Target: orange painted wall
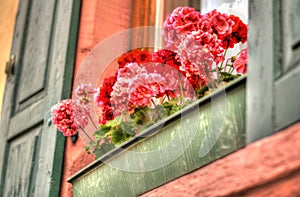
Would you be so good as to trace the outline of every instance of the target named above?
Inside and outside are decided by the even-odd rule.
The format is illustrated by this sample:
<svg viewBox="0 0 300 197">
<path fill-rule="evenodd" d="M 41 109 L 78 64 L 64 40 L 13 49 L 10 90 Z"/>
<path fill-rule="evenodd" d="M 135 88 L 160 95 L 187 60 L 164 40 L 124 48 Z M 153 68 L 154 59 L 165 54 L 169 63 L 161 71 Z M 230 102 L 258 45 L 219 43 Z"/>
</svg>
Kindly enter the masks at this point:
<svg viewBox="0 0 300 197">
<path fill-rule="evenodd" d="M 0 48 L 1 46 L 0 55 L 0 118 L 1 116 L 2 107 L 4 92 L 6 79 L 5 70 L 6 63 L 9 59 L 12 41 L 15 21 L 17 10 L 18 4 L 18 0 L 1 0 L 0 3 L 0 11 L 1 9 L 0 16 Z"/>
<path fill-rule="evenodd" d="M 111 35 L 126 29 L 130 28 L 131 8 L 131 0 L 82 0 L 81 12 L 81 16 L 79 30 L 77 49 L 75 71 L 75 78 L 80 65 L 84 59 L 97 44 Z M 65 147 L 64 164 L 61 186 L 61 191 L 60 195 L 63 197 L 68 197 L 72 196 L 72 184 L 67 182 L 67 178 L 74 174 L 88 164 L 95 160 L 92 155 L 87 155 L 84 150 L 84 145 L 80 139 L 80 138 L 73 144 L 70 138 L 67 138 Z"/>
</svg>

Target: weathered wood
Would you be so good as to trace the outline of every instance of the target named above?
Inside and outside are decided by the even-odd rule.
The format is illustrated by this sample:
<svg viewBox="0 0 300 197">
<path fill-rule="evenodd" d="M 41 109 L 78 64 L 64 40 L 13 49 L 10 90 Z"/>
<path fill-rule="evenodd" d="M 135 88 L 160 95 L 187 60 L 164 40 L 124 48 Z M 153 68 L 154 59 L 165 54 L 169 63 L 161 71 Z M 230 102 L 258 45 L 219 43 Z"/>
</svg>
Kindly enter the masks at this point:
<svg viewBox="0 0 300 197">
<path fill-rule="evenodd" d="M 35 176 L 33 172 L 34 163 L 38 161 L 35 152 L 37 148 L 38 140 L 39 140 L 38 136 L 42 128 L 40 127 L 34 129 L 27 132 L 26 134 L 10 143 L 6 167 L 6 172 L 4 189 L 3 194 L 4 197 L 17 196 L 32 196 L 34 191 L 34 185 L 32 184 L 35 180 Z"/>
<path fill-rule="evenodd" d="M 300 60 L 300 24 L 300 11 L 299 13 L 300 5 L 300 0 L 294 0 L 286 1 L 282 0 L 282 18 L 283 24 L 282 28 L 283 34 L 283 64 L 282 68 L 284 73 L 288 72 L 290 70 L 298 64 Z"/>
<path fill-rule="evenodd" d="M 282 7 L 281 9 L 282 0 L 273 0 L 273 22 L 272 20 L 273 26 L 273 42 L 274 42 L 272 50 L 274 54 L 274 60 L 273 64 L 274 72 L 273 70 L 274 76 L 274 78 L 277 78 L 281 76 L 283 72 L 282 70 L 283 52 L 284 50 L 282 49 L 283 43 L 283 35 L 282 30 L 283 26 L 282 17 Z"/>
<path fill-rule="evenodd" d="M 50 118 L 50 110 L 51 106 L 61 99 L 70 96 L 77 36 L 80 6 L 80 0 L 51 0 L 46 2 L 33 0 L 20 1 L 19 13 L 17 18 L 13 44 L 11 53 L 15 53 L 17 57 L 16 66 L 16 73 L 6 87 L 1 125 L 0 140 L 0 148 L 1 152 L 0 157 L 1 164 L 0 169 L 1 180 L 0 187 L 0 196 L 59 196 L 59 191 L 63 157 L 64 143 L 64 137 L 58 133 L 55 127 L 51 125 Z"/>
<path fill-rule="evenodd" d="M 60 99 L 67 98 L 70 96 L 73 74 L 75 55 L 77 39 L 78 25 L 80 13 L 80 0 L 58 0 L 56 8 L 56 14 L 54 24 L 54 31 L 52 35 L 52 48 L 49 63 L 51 66 L 49 70 L 50 73 L 49 78 L 50 83 L 48 89 L 48 95 L 45 99 L 45 109 L 42 114 L 45 118 L 44 126 L 44 130 L 42 134 L 40 154 L 39 157 L 41 161 L 38 166 L 39 170 L 36 177 L 40 177 L 36 181 L 35 185 L 37 185 L 35 193 L 35 197 L 46 196 L 52 196 L 54 197 L 59 196 L 61 171 L 62 169 L 62 162 L 64 146 L 64 138 L 57 130 L 54 126 L 49 125 L 47 121 L 50 119 L 50 112 L 49 110 L 53 104 L 57 103 Z"/>
<path fill-rule="evenodd" d="M 295 122 L 300 120 L 300 90 L 299 86 L 300 82 L 300 64 L 299 64 L 292 70 L 291 70 L 283 76 L 283 77 L 276 81 L 275 86 L 275 107 L 276 105 L 275 112 L 275 119 L 274 126 L 276 131 L 280 130 L 286 127 Z"/>
<path fill-rule="evenodd" d="M 135 138 L 121 146 L 121 151 L 116 156 L 117 149 L 96 161 L 87 168 L 72 178 L 74 192 L 74 196 L 135 196 L 143 193 L 194 170 L 212 161 L 244 146 L 245 142 L 245 79 L 225 93 L 221 89 L 220 94 L 212 99 L 208 98 L 201 99 L 193 109 L 173 117 L 166 122 L 164 128 L 153 134 L 151 129 L 141 136 L 148 136 L 138 142 L 139 138 Z M 202 149 L 211 145 L 210 149 L 204 155 Z M 203 139 L 207 138 L 207 145 Z"/>
<path fill-rule="evenodd" d="M 247 143 L 250 143 L 256 140 L 273 133 L 273 114 L 274 98 L 273 94 L 274 84 L 274 64 L 275 60 L 273 48 L 274 48 L 274 35 L 273 33 L 274 25 L 273 21 L 275 13 L 273 7 L 273 1 L 250 0 L 249 3 L 250 10 L 249 21 L 249 35 L 248 39 L 249 45 L 249 61 L 247 85 L 246 114 L 246 123 Z"/>
<path fill-rule="evenodd" d="M 15 68 L 15 75 L 13 75 L 11 80 L 6 82 L 5 94 L 4 96 L 2 114 L 1 118 L 0 131 L 0 163 L 0 174 L 1 178 L 0 185 L 0 197 L 3 192 L 3 187 L 4 183 L 3 181 L 5 172 L 3 168 L 4 159 L 6 155 L 7 139 L 9 123 L 13 106 L 12 98 L 14 98 L 14 85 L 16 80 L 16 76 L 18 73 L 18 65 L 20 64 L 22 45 L 22 41 L 25 35 L 24 31 L 26 23 L 26 18 L 28 11 L 29 0 L 19 1 L 19 6 L 15 26 L 13 42 L 12 47 L 12 52 L 16 55 Z"/>
<path fill-rule="evenodd" d="M 300 40 L 299 32 L 300 14 L 299 15 L 300 0 L 284 1 L 280 0 L 270 1 L 264 1 L 252 0 L 250 3 L 249 42 L 250 53 L 249 60 L 247 91 L 247 142 L 249 143 L 273 133 L 283 128 L 300 119 L 299 100 L 299 88 L 296 87 L 299 83 Z"/>
<path fill-rule="evenodd" d="M 26 38 L 24 48 L 24 52 L 21 71 L 20 83 L 18 91 L 18 98 L 19 104 L 30 98 L 34 98 L 34 95 L 45 89 L 48 59 L 51 40 L 52 28 L 54 17 L 55 1 L 38 1 L 32 0 L 30 11 L 27 19 L 28 23 L 26 29 Z"/>
<path fill-rule="evenodd" d="M 296 0 L 286 1 L 281 0 L 280 3 L 282 11 L 278 14 L 281 18 L 282 23 L 281 27 L 282 37 L 282 44 L 275 42 L 276 48 L 280 47 L 280 50 L 282 54 L 282 58 L 281 67 L 282 73 L 280 77 L 277 77 L 274 86 L 274 115 L 273 113 L 274 121 L 274 131 L 277 131 L 286 127 L 295 122 L 300 120 L 300 104 L 299 100 L 300 96 L 299 84 L 300 76 L 300 33 L 299 35 L 300 27 L 300 11 L 299 13 L 300 5 L 300 0 Z M 273 32 L 276 34 L 276 31 Z"/>
<path fill-rule="evenodd" d="M 11 118 L 10 123 L 9 132 L 7 138 L 9 140 L 17 136 L 22 134 L 24 131 L 25 130 L 30 129 L 33 125 L 37 125 L 38 123 L 42 122 L 44 118 L 39 113 L 45 109 L 45 100 L 39 100 L 39 101 L 33 104 L 26 110 L 20 112 Z"/>
</svg>

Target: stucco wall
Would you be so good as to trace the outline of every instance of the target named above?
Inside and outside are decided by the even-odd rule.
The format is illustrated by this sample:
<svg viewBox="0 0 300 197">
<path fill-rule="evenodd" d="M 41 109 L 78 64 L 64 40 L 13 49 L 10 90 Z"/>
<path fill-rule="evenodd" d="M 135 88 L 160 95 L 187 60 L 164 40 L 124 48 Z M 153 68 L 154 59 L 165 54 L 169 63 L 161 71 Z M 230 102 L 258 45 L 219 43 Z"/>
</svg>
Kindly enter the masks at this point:
<svg viewBox="0 0 300 197">
<path fill-rule="evenodd" d="M 9 59 L 10 52 L 14 27 L 15 19 L 17 11 L 18 1 L 19 0 L 1 0 L 0 3 L 0 11 L 1 9 L 0 16 L 0 66 L 0 111 L 2 111 L 2 107 L 3 99 L 4 92 L 6 79 L 5 70 L 6 63 Z M 0 116 L 1 118 L 1 114 L 0 112 Z"/>
</svg>

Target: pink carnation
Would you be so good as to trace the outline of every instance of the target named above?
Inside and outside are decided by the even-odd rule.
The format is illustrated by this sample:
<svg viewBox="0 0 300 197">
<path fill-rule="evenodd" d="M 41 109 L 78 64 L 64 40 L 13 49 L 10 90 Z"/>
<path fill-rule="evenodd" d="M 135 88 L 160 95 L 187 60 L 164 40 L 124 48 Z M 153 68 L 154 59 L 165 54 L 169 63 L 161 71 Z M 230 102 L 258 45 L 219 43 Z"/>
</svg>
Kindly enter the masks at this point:
<svg viewBox="0 0 300 197">
<path fill-rule="evenodd" d="M 77 97 L 86 96 L 88 94 L 92 94 L 96 92 L 96 89 L 92 87 L 93 86 L 89 83 L 90 84 L 82 84 L 78 85 L 75 91 L 75 93 Z"/>
<path fill-rule="evenodd" d="M 75 100 L 74 102 L 73 100 L 72 106 L 74 117 L 75 124 L 80 128 L 85 128 L 85 127 L 88 123 L 89 117 L 88 119 L 89 114 L 89 110 L 87 106 L 80 103 L 79 101 Z"/>
<path fill-rule="evenodd" d="M 181 65 L 178 58 L 174 56 L 175 59 L 173 59 L 169 56 L 167 54 L 164 58 L 164 56 L 156 56 L 159 55 L 154 53 L 153 55 L 154 59 L 153 60 L 154 62 L 144 65 L 148 72 L 148 74 L 159 74 L 161 78 L 162 78 L 167 81 L 168 87 L 166 90 L 169 97 L 175 98 L 180 95 L 179 79 L 178 74 L 180 66 Z M 172 51 L 164 50 L 160 50 L 163 51 L 168 51 L 167 53 L 171 52 Z M 173 55 L 177 53 L 172 52 Z M 164 96 L 165 92 L 161 94 Z M 160 62 L 159 61 L 163 63 L 157 63 L 155 62 Z"/>
<path fill-rule="evenodd" d="M 195 92 L 202 87 L 206 86 L 207 84 L 207 77 L 204 77 L 204 75 L 200 74 L 199 69 L 198 67 L 191 63 L 187 61 L 187 62 L 184 63 L 181 68 L 181 72 L 184 74 L 185 78 L 182 80 L 183 82 L 184 96 L 187 98 L 192 98 L 192 100 L 195 96 Z"/>
<path fill-rule="evenodd" d="M 218 36 L 221 39 L 232 33 L 232 27 L 234 24 L 234 23 L 229 17 L 227 14 L 218 12 L 215 10 L 212 11 L 211 24 L 214 31 Z"/>
<path fill-rule="evenodd" d="M 57 104 L 52 107 L 51 109 L 52 117 L 52 121 L 54 125 L 58 128 L 58 130 L 64 134 L 64 136 L 71 136 L 75 134 L 79 128 L 84 128 L 88 123 L 88 110 L 86 106 L 79 103 L 79 101 L 74 100 L 70 99 L 66 99 L 61 101 Z"/>
<path fill-rule="evenodd" d="M 175 98 L 179 96 L 180 96 L 180 87 L 179 80 L 183 80 L 184 76 L 182 74 L 178 74 L 180 71 L 173 69 L 168 69 L 162 76 L 164 77 L 166 81 L 168 86 L 166 90 L 166 94 L 167 93 L 169 97 Z"/>
<path fill-rule="evenodd" d="M 164 23 L 163 27 L 167 29 L 175 29 L 181 32 L 185 32 L 189 31 L 190 32 L 196 30 L 198 26 L 201 19 L 201 16 L 199 12 L 198 12 L 193 8 L 191 8 L 186 6 L 184 7 L 179 7 L 174 10 L 168 17 Z"/>
<path fill-rule="evenodd" d="M 180 43 L 182 38 L 187 32 L 191 32 L 197 30 L 199 26 L 199 24 L 201 20 L 201 14 L 194 9 L 186 6 L 184 7 L 180 7 L 176 8 L 170 15 L 169 14 L 163 25 L 164 28 L 163 33 L 164 38 L 166 42 L 166 48 L 176 52 L 176 46 Z"/>
<path fill-rule="evenodd" d="M 90 95 L 96 93 L 96 88 L 93 88 L 91 84 L 90 83 L 88 84 L 82 84 L 78 85 L 75 91 L 75 94 L 78 99 L 85 104 L 87 104 L 90 100 Z"/>
<path fill-rule="evenodd" d="M 129 63 L 123 68 L 119 69 L 117 79 L 117 81 L 113 87 L 113 90 L 111 94 L 111 101 L 114 115 L 117 116 L 121 115 L 123 112 L 128 113 L 134 108 L 140 106 L 144 106 L 148 105 L 153 97 L 160 97 L 165 95 L 166 91 L 173 89 L 167 86 L 167 81 L 164 76 L 164 74 L 170 73 L 170 69 L 166 69 L 165 65 L 158 63 L 149 63 L 141 66 L 136 63 Z M 175 86 L 178 82 L 175 80 L 169 80 L 170 84 Z"/>
<path fill-rule="evenodd" d="M 199 75 L 204 75 L 206 74 L 205 69 L 210 70 L 211 70 L 212 65 L 214 58 L 210 51 L 205 48 L 195 40 L 193 36 L 191 35 L 187 35 L 183 42 L 178 46 L 178 54 L 181 59 L 182 63 L 182 69 L 184 70 L 188 70 L 198 74 Z M 185 67 L 189 67 L 188 69 Z"/>
<path fill-rule="evenodd" d="M 247 70 L 248 58 L 248 48 L 247 48 L 243 50 L 242 50 L 240 54 L 237 58 L 233 63 L 234 68 L 235 68 L 238 73 L 246 74 Z"/>
<path fill-rule="evenodd" d="M 173 50 L 171 51 L 177 52 L 177 47 L 180 43 L 181 41 L 181 37 L 184 37 L 184 33 L 179 33 L 177 30 L 173 29 L 168 29 L 164 28 L 162 32 L 166 46 L 166 48 L 169 50 Z"/>
<path fill-rule="evenodd" d="M 182 50 L 188 49 L 190 51 L 189 53 L 193 51 L 195 52 L 200 49 L 202 51 L 201 56 L 198 54 L 192 54 L 196 57 L 197 56 L 202 58 L 206 58 L 210 56 L 209 58 L 213 58 L 213 59 L 217 64 L 225 59 L 223 54 L 224 50 L 222 47 L 222 40 L 218 39 L 217 35 L 198 31 L 199 32 L 193 32 L 193 36 L 192 38 L 189 34 L 183 41 L 182 39 L 182 44 L 178 46 L 181 47 L 185 47 Z M 207 57 L 200 57 L 204 55 Z M 189 61 L 193 61 L 195 60 L 191 60 Z M 192 48 L 195 47 L 195 49 Z"/>
<path fill-rule="evenodd" d="M 129 63 L 125 65 L 125 67 L 118 70 L 117 80 L 113 87 L 112 86 L 113 91 L 111 93 L 111 99 L 110 99 L 112 106 L 113 113 L 116 117 L 120 115 L 124 112 L 128 112 L 132 109 L 132 105 L 130 104 L 128 100 L 130 88 L 130 84 L 133 83 L 133 79 L 139 74 L 143 73 L 147 73 L 147 70 L 143 67 L 140 66 L 136 63 Z"/>
<path fill-rule="evenodd" d="M 153 73 L 147 74 L 149 73 L 141 73 L 134 78 L 130 86 L 129 99 L 130 103 L 137 107 L 138 106 L 145 106 L 149 104 L 153 96 L 154 97 L 159 97 L 165 94 L 167 87 L 167 81 L 159 74 Z"/>
</svg>

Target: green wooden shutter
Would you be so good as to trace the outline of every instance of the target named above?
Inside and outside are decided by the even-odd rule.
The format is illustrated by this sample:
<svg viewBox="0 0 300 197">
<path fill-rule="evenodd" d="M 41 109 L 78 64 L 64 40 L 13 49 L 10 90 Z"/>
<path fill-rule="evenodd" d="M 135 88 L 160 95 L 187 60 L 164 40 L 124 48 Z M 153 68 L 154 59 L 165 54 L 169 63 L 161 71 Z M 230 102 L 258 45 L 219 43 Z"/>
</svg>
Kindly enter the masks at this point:
<svg viewBox="0 0 300 197">
<path fill-rule="evenodd" d="M 249 42 L 250 54 L 248 75 L 247 84 L 247 118 L 246 122 L 247 126 L 247 141 L 249 143 L 280 130 L 300 120 L 300 90 L 299 86 L 300 82 L 300 18 L 299 12 L 300 6 L 300 0 L 291 0 L 287 1 L 281 0 L 266 1 L 256 0 L 251 0 L 249 3 L 250 10 L 249 23 Z"/>
<path fill-rule="evenodd" d="M 71 86 L 75 52 L 80 5 L 80 0 L 20 0 L 19 5 L 11 53 L 16 55 L 13 77 L 6 84 L 0 131 L 0 196 L 35 196 L 39 197 L 52 196 L 58 196 L 59 192 L 63 158 L 64 144 L 64 137 L 56 131 L 55 127 L 51 125 L 50 112 L 50 107 L 61 99 L 69 96 Z"/>
</svg>

